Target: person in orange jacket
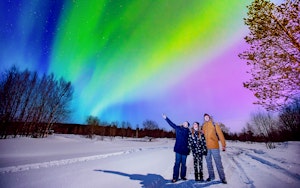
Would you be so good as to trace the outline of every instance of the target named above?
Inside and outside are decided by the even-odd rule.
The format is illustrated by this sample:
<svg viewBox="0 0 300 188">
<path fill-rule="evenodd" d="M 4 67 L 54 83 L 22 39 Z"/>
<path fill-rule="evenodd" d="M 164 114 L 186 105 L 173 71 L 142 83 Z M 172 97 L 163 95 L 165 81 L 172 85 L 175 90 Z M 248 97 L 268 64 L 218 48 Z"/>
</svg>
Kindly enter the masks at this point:
<svg viewBox="0 0 300 188">
<path fill-rule="evenodd" d="M 207 151 L 206 160 L 209 177 L 208 177 L 207 181 L 211 181 L 215 179 L 214 171 L 212 162 L 212 158 L 214 158 L 218 173 L 222 183 L 227 184 L 221 158 L 219 146 L 219 139 L 222 145 L 222 150 L 225 151 L 226 149 L 226 143 L 225 138 L 219 124 L 214 124 L 213 120 L 212 119 L 209 114 L 204 114 L 204 123 L 202 127 L 203 132 L 206 140 Z"/>
</svg>

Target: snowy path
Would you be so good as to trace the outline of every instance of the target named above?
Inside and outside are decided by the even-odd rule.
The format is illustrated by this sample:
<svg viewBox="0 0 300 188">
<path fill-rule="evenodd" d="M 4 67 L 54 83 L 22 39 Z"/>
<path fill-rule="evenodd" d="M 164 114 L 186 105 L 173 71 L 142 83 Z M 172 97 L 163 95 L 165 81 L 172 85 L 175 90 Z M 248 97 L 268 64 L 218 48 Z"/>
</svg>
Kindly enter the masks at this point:
<svg viewBox="0 0 300 188">
<path fill-rule="evenodd" d="M 232 167 L 234 167 L 238 173 L 241 180 L 249 187 L 295 187 L 299 187 L 300 183 L 300 177 L 299 173 L 300 165 L 299 163 L 290 162 L 285 160 L 281 158 L 277 158 L 269 155 L 262 150 L 252 149 L 253 148 L 248 149 L 240 147 L 233 146 L 229 148 L 228 147 L 227 156 L 231 163 Z M 259 179 L 268 180 L 266 181 L 255 181 Z M 289 155 L 286 152 L 285 155 Z"/>
<path fill-rule="evenodd" d="M 145 142 L 134 140 L 126 140 L 120 139 L 112 142 L 108 141 L 93 141 L 84 139 L 80 140 L 69 138 L 67 140 L 46 142 L 38 140 L 43 143 L 35 144 L 37 140 L 21 140 L 20 143 L 29 143 L 18 149 L 18 140 L 14 141 L 12 139 L 7 141 L 0 140 L 1 147 L 3 148 L 0 153 L 0 188 L 11 187 L 17 188 L 26 187 L 34 188 L 41 187 L 49 188 L 64 187 L 80 188 L 83 187 L 120 187 L 124 188 L 143 187 L 150 188 L 163 187 L 170 188 L 177 187 L 181 188 L 186 187 L 234 187 L 241 188 L 270 187 L 274 188 L 279 187 L 299 187 L 300 185 L 299 142 L 292 142 L 287 145 L 283 145 L 276 150 L 266 150 L 262 144 L 250 144 L 229 142 L 227 151 L 221 153 L 226 176 L 228 181 L 227 185 L 221 184 L 216 173 L 216 180 L 212 182 L 208 182 L 198 183 L 194 181 L 192 156 L 188 156 L 187 167 L 187 181 L 180 181 L 174 184 L 170 183 L 172 175 L 174 160 L 175 156 L 173 150 L 174 141 L 166 139 L 159 139 L 152 142 Z M 204 178 L 207 178 L 206 164 L 204 159 Z M 78 148 L 80 145 L 81 149 L 70 152 L 71 148 Z M 54 144 L 56 147 L 59 142 L 61 147 L 55 149 Z M 8 146 L 16 149 L 9 151 Z M 43 153 L 47 153 L 46 162 Z M 13 142 L 7 146 L 8 142 Z M 44 148 L 46 143 L 47 149 Z M 18 152 L 22 151 L 18 156 Z M 30 152 L 32 156 L 28 156 Z M 26 160 L 23 159 L 25 155 Z"/>
</svg>

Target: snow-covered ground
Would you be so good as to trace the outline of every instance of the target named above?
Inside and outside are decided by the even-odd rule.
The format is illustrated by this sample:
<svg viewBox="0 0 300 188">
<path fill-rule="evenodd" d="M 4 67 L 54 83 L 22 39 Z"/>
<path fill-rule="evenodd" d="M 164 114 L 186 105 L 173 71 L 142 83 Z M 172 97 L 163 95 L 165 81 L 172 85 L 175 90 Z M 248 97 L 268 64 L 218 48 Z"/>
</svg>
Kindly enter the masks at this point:
<svg viewBox="0 0 300 188">
<path fill-rule="evenodd" d="M 247 187 L 270 188 L 300 187 L 300 142 L 288 142 L 278 144 L 276 149 L 269 150 L 265 148 L 264 144 L 258 143 L 250 144 L 238 142 L 228 142 L 227 152 L 221 152 L 223 164 L 228 184 L 221 184 L 216 173 L 217 180 L 210 182 L 205 182 L 199 183 L 194 181 L 192 155 L 188 156 L 187 164 L 188 168 L 187 177 L 188 181 L 180 181 L 174 184 L 170 182 L 172 175 L 175 156 L 173 151 L 174 139 L 154 139 L 150 143 L 148 139 L 123 138 L 117 138 L 111 139 L 107 137 L 102 140 L 100 136 L 91 140 L 79 135 L 62 135 L 56 134 L 43 139 L 25 138 L 20 138 L 0 140 L 0 188 L 16 188 L 20 187 L 29 188 L 57 188 L 61 187 L 84 188 L 94 187 L 113 188 L 125 188 L 144 187 L 149 188 L 164 187 L 168 188 L 179 187 L 221 187 L 240 188 Z M 207 178 L 206 164 L 204 159 L 204 178 Z"/>
</svg>

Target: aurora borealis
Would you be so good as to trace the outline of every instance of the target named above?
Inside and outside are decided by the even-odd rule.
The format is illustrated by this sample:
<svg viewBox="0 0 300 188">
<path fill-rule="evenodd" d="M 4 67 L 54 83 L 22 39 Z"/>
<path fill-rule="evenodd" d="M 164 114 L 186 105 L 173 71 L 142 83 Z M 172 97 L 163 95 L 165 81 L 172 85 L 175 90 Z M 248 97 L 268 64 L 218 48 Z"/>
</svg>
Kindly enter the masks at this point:
<svg viewBox="0 0 300 188">
<path fill-rule="evenodd" d="M 213 115 L 218 122 L 222 122 L 233 131 L 241 129 L 245 124 L 251 112 L 256 108 L 252 103 L 255 99 L 249 91 L 243 88 L 242 83 L 248 79 L 246 63 L 241 61 L 237 56 L 246 46 L 243 38 L 247 33 L 247 29 L 242 20 L 246 16 L 248 1 L 234 0 L 209 0 L 205 1 L 195 0 L 163 0 L 159 1 L 145 0 L 73 0 L 57 1 L 49 0 L 41 1 L 35 0 L 11 1 L 5 0 L 0 2 L 0 19 L 1 71 L 10 68 L 13 64 L 22 69 L 36 70 L 41 73 L 54 73 L 56 77 L 63 77 L 72 83 L 75 89 L 73 105 L 73 115 L 69 122 L 84 123 L 88 115 L 98 116 L 102 121 L 129 121 L 133 127 L 138 124 L 142 128 L 142 122 L 147 119 L 157 121 L 161 127 L 168 127 L 161 117 L 161 113 L 166 113 L 174 122 L 179 123 L 186 120 L 202 122 L 202 117 L 205 112 Z"/>
</svg>

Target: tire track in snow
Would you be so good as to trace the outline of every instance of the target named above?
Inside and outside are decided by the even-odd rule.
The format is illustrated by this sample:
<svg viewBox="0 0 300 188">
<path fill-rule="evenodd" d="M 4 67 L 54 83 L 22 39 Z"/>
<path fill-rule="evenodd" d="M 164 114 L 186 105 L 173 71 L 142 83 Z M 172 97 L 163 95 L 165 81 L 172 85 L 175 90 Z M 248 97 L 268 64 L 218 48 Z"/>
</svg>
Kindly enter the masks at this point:
<svg viewBox="0 0 300 188">
<path fill-rule="evenodd" d="M 113 153 L 98 155 L 83 157 L 67 159 L 51 161 L 38 163 L 27 164 L 23 165 L 13 166 L 8 167 L 0 168 L 0 173 L 7 173 L 20 172 L 35 169 L 46 168 L 56 166 L 66 165 L 79 162 L 84 162 L 94 160 L 101 159 L 109 157 L 114 156 L 125 154 L 128 152 L 116 152 L 114 153 Z"/>
<path fill-rule="evenodd" d="M 271 162 L 259 157 L 253 155 L 248 153 L 244 153 L 248 156 L 254 160 L 255 160 L 261 163 L 277 170 L 284 174 L 288 175 L 289 176 L 298 180 L 300 180 L 300 175 L 296 173 L 296 174 L 289 171 Z"/>
<path fill-rule="evenodd" d="M 239 175 L 242 181 L 251 188 L 255 188 L 254 183 L 254 181 L 249 178 L 246 173 L 242 166 L 235 158 L 235 157 L 237 158 L 243 153 L 243 149 L 239 148 L 235 148 L 231 147 L 233 149 L 237 149 L 237 151 L 235 152 L 229 153 L 227 150 L 228 156 L 234 163 L 237 167 L 239 172 Z"/>
<path fill-rule="evenodd" d="M 117 152 L 105 154 L 89 156 L 85 157 L 72 158 L 68 159 L 57 160 L 45 162 L 28 164 L 15 166 L 12 166 L 0 168 L 0 173 L 4 174 L 5 173 L 9 173 L 20 172 L 34 169 L 47 168 L 57 166 L 66 165 L 81 162 L 85 162 L 95 160 L 97 160 L 110 157 L 115 156 L 137 152 L 148 150 L 157 149 L 169 149 L 169 147 L 158 147 L 156 148 L 140 148 L 124 151 Z"/>
<path fill-rule="evenodd" d="M 265 169 L 266 166 L 275 170 L 274 173 L 280 173 L 285 175 L 289 177 L 298 181 L 300 180 L 300 176 L 298 173 L 294 173 L 290 171 L 289 171 L 283 167 L 280 166 L 275 163 L 270 161 L 270 160 L 274 160 L 277 162 L 279 162 L 269 156 L 265 159 L 266 156 L 256 156 L 258 155 L 262 155 L 266 154 L 262 151 L 254 149 L 250 149 L 242 148 L 235 147 L 235 149 L 239 150 L 246 156 L 254 161 L 258 162 L 258 164 L 261 164 L 262 169 Z M 277 175 L 272 173 L 271 176 L 275 175 Z M 240 160 L 246 160 L 244 159 L 240 158 L 242 159 Z M 251 163 L 250 161 L 249 163 Z M 268 173 L 270 173 L 269 171 Z"/>
</svg>

